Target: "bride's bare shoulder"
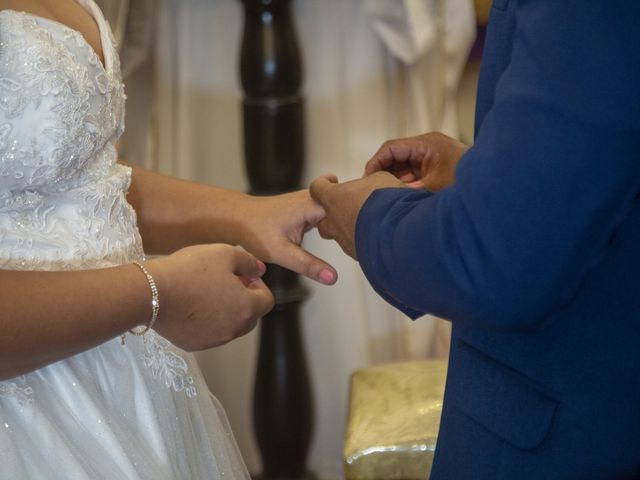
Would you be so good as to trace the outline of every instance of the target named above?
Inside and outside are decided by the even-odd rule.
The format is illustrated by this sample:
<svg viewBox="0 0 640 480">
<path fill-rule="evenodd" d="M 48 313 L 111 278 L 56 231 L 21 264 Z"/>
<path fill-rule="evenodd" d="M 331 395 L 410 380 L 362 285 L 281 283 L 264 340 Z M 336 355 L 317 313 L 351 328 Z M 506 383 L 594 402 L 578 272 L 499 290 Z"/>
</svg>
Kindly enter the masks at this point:
<svg viewBox="0 0 640 480">
<path fill-rule="evenodd" d="M 92 16 L 75 0 L 0 0 L 0 11 L 5 10 L 15 10 L 59 22 L 81 33 L 96 52 L 100 59 L 104 63 L 100 33 L 98 26 Z"/>
<path fill-rule="evenodd" d="M 23 11 L 25 12 L 43 16 L 48 16 L 50 10 L 40 2 L 36 0 L 0 0 L 0 10 L 8 10 Z"/>
</svg>

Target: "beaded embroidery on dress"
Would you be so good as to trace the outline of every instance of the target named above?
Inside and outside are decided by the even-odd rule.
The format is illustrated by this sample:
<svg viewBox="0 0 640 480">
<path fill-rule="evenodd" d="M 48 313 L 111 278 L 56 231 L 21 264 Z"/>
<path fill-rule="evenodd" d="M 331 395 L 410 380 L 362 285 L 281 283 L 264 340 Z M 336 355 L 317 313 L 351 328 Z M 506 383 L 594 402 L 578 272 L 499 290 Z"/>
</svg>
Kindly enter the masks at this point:
<svg viewBox="0 0 640 480">
<path fill-rule="evenodd" d="M 61 270 L 103 268 L 141 260 L 144 256 L 134 211 L 125 198 L 132 174 L 129 168 L 117 163 L 116 141 L 123 132 L 125 98 L 117 53 L 109 27 L 93 0 L 77 0 L 99 24 L 105 65 L 81 34 L 56 21 L 12 10 L 0 10 L 0 268 L 14 270 Z M 152 480 L 249 478 L 221 407 L 209 392 L 192 357 L 153 332 L 142 338 L 129 336 L 124 346 L 117 338 L 83 353 L 22 376 L 0 383 L 0 479 L 147 479 Z"/>
</svg>

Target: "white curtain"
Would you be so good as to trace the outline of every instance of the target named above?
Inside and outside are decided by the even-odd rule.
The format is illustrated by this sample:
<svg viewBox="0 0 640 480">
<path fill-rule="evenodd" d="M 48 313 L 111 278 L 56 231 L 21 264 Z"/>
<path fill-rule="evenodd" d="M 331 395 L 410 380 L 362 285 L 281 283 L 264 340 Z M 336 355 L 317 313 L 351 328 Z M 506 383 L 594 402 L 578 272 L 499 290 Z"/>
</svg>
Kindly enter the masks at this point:
<svg viewBox="0 0 640 480">
<path fill-rule="evenodd" d="M 475 34 L 473 0 L 296 0 L 293 4 L 299 39 L 304 58 L 308 150 L 305 183 L 325 172 L 334 172 L 343 180 L 361 176 L 364 164 L 385 139 L 438 130 L 459 137 L 456 109 L 456 95 L 465 61 Z M 127 66 L 128 124 L 122 150 L 129 159 L 170 174 L 240 190 L 246 190 L 241 141 L 241 93 L 238 75 L 238 59 L 243 20 L 240 0 L 101 0 L 121 30 L 126 53 L 130 40 L 148 55 Z M 448 346 L 448 323 L 427 316 L 413 323 L 380 300 L 367 284 L 357 264 L 342 254 L 338 247 L 312 233 L 304 240 L 308 249 L 330 261 L 339 270 L 340 280 L 333 288 L 308 282 L 312 294 L 302 309 L 302 321 L 315 398 L 316 424 L 309 465 L 320 478 L 340 478 L 342 441 L 347 412 L 349 377 L 354 370 L 378 363 L 446 355 Z M 212 390 L 224 405 L 250 470 L 258 473 L 260 466 L 251 423 L 252 388 L 258 338 L 255 332 L 229 345 L 199 354 L 200 364 Z M 153 42 L 146 34 L 151 26 L 156 31 Z M 132 14 L 127 21 L 118 6 Z M 154 6 L 143 9 L 136 3 Z"/>
</svg>

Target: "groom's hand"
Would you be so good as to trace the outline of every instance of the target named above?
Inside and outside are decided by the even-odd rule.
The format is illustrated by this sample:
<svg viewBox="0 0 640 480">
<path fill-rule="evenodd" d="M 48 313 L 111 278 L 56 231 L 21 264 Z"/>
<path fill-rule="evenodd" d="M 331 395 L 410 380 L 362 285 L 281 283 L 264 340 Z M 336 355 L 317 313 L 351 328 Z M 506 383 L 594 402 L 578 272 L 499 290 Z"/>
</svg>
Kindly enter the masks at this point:
<svg viewBox="0 0 640 480">
<path fill-rule="evenodd" d="M 355 245 L 355 226 L 360 211 L 363 205 L 373 191 L 380 188 L 402 188 L 407 186 L 391 174 L 386 172 L 378 172 L 364 178 L 339 184 L 336 176 L 331 174 L 325 175 L 318 178 L 311 184 L 310 190 L 312 198 L 322 206 L 326 213 L 326 218 L 318 224 L 318 229 L 321 236 L 326 239 L 333 239 L 338 243 L 346 254 L 357 260 Z"/>
<path fill-rule="evenodd" d="M 455 173 L 457 165 L 460 159 L 469 148 L 468 146 L 455 139 L 438 132 L 431 132 L 418 136 L 386 141 L 367 163 L 364 172 L 365 177 L 379 171 L 388 171 L 404 182 L 409 186 L 416 188 L 424 188 L 436 192 L 441 190 L 455 183 Z"/>
</svg>

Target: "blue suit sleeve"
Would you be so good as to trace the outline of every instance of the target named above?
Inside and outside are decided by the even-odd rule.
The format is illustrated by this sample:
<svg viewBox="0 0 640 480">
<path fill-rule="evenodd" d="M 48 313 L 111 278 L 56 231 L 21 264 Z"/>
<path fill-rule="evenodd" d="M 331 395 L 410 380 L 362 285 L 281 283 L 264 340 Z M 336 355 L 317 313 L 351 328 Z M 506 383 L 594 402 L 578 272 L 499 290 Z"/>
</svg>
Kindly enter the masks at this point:
<svg viewBox="0 0 640 480">
<path fill-rule="evenodd" d="M 475 144 L 459 162 L 454 185 L 434 195 L 406 189 L 382 189 L 373 193 L 362 208 L 356 226 L 356 251 L 365 275 L 382 296 L 414 318 L 427 312 L 467 325 L 504 329 L 538 329 L 557 311 L 571 302 L 589 271 L 604 258 L 612 236 L 640 192 L 640 57 L 636 41 L 640 34 L 637 7 L 626 8 L 629 2 L 527 1 L 518 7 L 510 62 L 495 87 L 495 98 L 478 131 Z"/>
</svg>

